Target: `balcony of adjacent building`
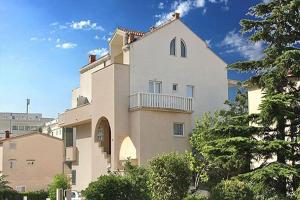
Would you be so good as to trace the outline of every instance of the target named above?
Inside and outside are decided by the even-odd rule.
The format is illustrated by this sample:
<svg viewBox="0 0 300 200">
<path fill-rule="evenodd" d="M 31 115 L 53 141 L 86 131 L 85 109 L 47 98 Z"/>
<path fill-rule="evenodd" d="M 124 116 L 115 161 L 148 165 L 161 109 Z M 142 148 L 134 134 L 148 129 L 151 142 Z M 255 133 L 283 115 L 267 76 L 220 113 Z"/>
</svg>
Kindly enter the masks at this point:
<svg viewBox="0 0 300 200">
<path fill-rule="evenodd" d="M 129 96 L 130 100 L 129 110 L 132 111 L 141 109 L 158 110 L 162 111 L 183 112 L 192 113 L 193 111 L 193 98 L 165 94 L 151 93 L 145 93 L 139 92 Z"/>
</svg>

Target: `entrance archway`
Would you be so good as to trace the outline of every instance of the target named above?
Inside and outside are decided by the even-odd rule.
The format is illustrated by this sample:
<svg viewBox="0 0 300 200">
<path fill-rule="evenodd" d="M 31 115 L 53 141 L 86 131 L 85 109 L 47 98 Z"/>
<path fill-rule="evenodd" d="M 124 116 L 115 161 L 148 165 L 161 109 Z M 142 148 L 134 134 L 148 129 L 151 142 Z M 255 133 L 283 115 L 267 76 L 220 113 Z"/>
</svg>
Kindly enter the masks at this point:
<svg viewBox="0 0 300 200">
<path fill-rule="evenodd" d="M 97 142 L 98 142 L 100 147 L 103 147 L 104 152 L 106 152 L 109 156 L 111 153 L 111 130 L 109 122 L 107 118 L 103 117 L 101 118 L 100 118 L 97 124 L 96 129 L 96 135 L 95 133 L 96 138 L 95 138 Z"/>
</svg>

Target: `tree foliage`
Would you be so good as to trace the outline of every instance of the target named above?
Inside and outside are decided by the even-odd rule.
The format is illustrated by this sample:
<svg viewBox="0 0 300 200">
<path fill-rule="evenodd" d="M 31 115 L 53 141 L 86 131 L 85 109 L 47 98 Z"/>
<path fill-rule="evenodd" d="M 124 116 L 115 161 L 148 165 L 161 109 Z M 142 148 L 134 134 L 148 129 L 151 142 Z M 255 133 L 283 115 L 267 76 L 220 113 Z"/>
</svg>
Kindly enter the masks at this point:
<svg viewBox="0 0 300 200">
<path fill-rule="evenodd" d="M 52 182 L 49 186 L 49 190 L 48 188 L 49 193 L 49 197 L 51 200 L 55 200 L 56 198 L 56 190 L 59 189 L 64 189 L 62 190 L 71 189 L 70 180 L 66 175 L 62 174 L 57 174 L 59 175 L 55 175 Z"/>
<path fill-rule="evenodd" d="M 151 196 L 153 200 L 182 200 L 186 195 L 188 191 L 191 181 L 191 174 L 189 166 L 188 160 L 186 156 L 175 153 L 170 153 L 157 157 L 150 161 L 149 170 L 149 182 L 148 182 L 151 192 Z"/>
</svg>

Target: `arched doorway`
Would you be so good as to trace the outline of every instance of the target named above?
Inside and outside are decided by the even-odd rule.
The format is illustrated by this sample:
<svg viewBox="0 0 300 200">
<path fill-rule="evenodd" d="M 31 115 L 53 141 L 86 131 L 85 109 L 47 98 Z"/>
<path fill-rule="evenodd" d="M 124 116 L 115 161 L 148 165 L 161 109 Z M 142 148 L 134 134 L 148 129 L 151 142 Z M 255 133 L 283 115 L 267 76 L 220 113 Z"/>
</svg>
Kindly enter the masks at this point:
<svg viewBox="0 0 300 200">
<path fill-rule="evenodd" d="M 111 153 L 111 130 L 109 122 L 107 118 L 103 117 L 101 118 L 100 118 L 97 124 L 96 128 L 96 132 L 95 136 L 96 136 L 95 140 L 98 142 L 100 147 L 103 147 L 105 153 L 106 152 L 109 156 Z"/>
</svg>

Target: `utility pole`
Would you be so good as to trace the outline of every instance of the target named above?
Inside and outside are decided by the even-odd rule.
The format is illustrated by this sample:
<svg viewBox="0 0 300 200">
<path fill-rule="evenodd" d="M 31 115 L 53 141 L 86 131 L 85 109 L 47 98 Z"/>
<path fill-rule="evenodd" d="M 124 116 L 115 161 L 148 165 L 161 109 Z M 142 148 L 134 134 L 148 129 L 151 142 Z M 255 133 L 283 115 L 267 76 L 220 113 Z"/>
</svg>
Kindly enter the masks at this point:
<svg viewBox="0 0 300 200">
<path fill-rule="evenodd" d="M 26 99 L 26 105 L 27 103 L 26 109 L 27 119 L 28 121 L 28 110 L 30 102 L 30 99 Z"/>
</svg>

